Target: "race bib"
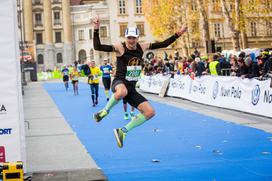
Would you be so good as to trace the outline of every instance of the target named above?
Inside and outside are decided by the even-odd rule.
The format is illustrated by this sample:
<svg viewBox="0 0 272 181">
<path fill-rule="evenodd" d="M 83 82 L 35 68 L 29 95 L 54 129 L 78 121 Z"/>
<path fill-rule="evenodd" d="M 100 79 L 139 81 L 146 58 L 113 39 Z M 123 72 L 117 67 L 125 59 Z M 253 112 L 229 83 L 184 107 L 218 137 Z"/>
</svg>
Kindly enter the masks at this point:
<svg viewBox="0 0 272 181">
<path fill-rule="evenodd" d="M 73 76 L 73 80 L 78 80 L 78 76 Z"/>
<path fill-rule="evenodd" d="M 103 70 L 104 74 L 110 74 L 110 72 L 109 68 L 104 68 Z"/>
<path fill-rule="evenodd" d="M 138 81 L 140 78 L 142 67 L 140 66 L 127 66 L 126 79 L 126 80 L 131 81 Z"/>
<path fill-rule="evenodd" d="M 99 78 L 100 77 L 96 74 L 93 75 L 93 80 L 98 80 Z"/>
</svg>

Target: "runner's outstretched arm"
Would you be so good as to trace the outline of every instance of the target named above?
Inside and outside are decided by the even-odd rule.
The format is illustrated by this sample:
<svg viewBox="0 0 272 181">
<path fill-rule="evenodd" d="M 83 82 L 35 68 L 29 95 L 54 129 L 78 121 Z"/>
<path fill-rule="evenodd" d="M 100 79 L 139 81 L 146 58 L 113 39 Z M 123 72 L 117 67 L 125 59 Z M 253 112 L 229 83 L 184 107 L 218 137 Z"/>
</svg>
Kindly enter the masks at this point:
<svg viewBox="0 0 272 181">
<path fill-rule="evenodd" d="M 161 42 L 153 43 L 146 43 L 141 45 L 141 46 L 143 50 L 144 51 L 149 49 L 153 50 L 154 49 L 164 48 L 167 47 L 177 40 L 177 39 L 187 31 L 187 26 L 185 25 L 183 25 L 175 34 L 165 40 Z"/>
<path fill-rule="evenodd" d="M 99 29 L 95 29 L 94 32 L 94 38 L 93 43 L 94 49 L 98 51 L 111 52 L 115 51 L 115 49 L 113 45 L 107 45 L 101 44 L 99 36 Z"/>
</svg>

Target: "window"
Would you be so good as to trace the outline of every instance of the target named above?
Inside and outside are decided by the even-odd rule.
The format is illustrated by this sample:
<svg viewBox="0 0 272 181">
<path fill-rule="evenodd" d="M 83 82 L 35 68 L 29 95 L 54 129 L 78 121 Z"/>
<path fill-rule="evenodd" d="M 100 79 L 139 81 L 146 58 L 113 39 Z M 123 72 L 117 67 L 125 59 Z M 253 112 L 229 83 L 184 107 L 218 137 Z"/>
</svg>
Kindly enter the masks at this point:
<svg viewBox="0 0 272 181">
<path fill-rule="evenodd" d="M 44 64 L 44 59 L 42 54 L 39 54 L 37 58 L 38 60 L 38 64 Z"/>
<path fill-rule="evenodd" d="M 119 0 L 118 4 L 119 14 L 126 14 L 126 0 Z"/>
<path fill-rule="evenodd" d="M 266 24 L 266 35 L 268 36 L 272 36 L 272 21 L 267 21 Z"/>
<path fill-rule="evenodd" d="M 57 43 L 61 43 L 62 41 L 62 36 L 61 32 L 55 32 L 55 42 Z"/>
<path fill-rule="evenodd" d="M 220 23 L 215 23 L 214 26 L 214 31 L 215 37 L 221 37 L 221 27 Z"/>
<path fill-rule="evenodd" d="M 36 15 L 35 13 L 35 25 L 37 26 L 41 26 L 42 24 L 42 17 L 41 13 L 37 13 Z"/>
<path fill-rule="evenodd" d="M 91 41 L 93 34 L 92 33 L 92 29 L 89 29 L 89 38 Z"/>
<path fill-rule="evenodd" d="M 79 30 L 78 33 L 79 40 L 84 40 L 84 30 Z"/>
<path fill-rule="evenodd" d="M 41 4 L 41 0 L 35 0 L 32 2 L 36 5 L 40 5 Z"/>
<path fill-rule="evenodd" d="M 143 36 L 145 35 L 144 27 L 144 23 L 138 23 L 137 26 L 138 30 L 139 28 L 140 34 L 138 35 Z"/>
<path fill-rule="evenodd" d="M 63 63 L 62 53 L 57 53 L 56 57 L 57 59 L 57 63 Z"/>
<path fill-rule="evenodd" d="M 194 2 L 192 2 L 191 7 L 192 11 L 197 11 L 197 4 Z"/>
<path fill-rule="evenodd" d="M 105 26 L 101 26 L 100 29 L 100 37 L 107 37 L 107 27 Z"/>
<path fill-rule="evenodd" d="M 54 12 L 54 24 L 56 25 L 60 25 L 61 24 L 60 17 L 60 12 Z"/>
<path fill-rule="evenodd" d="M 271 0 L 266 0 L 265 3 L 265 8 L 268 9 L 272 9 L 272 4 Z"/>
<path fill-rule="evenodd" d="M 198 33 L 199 31 L 199 23 L 197 22 L 192 22 L 192 33 Z"/>
<path fill-rule="evenodd" d="M 123 37 L 125 36 L 125 32 L 127 28 L 127 24 L 120 24 L 120 36 Z"/>
<path fill-rule="evenodd" d="M 60 12 L 54 12 L 54 19 L 56 20 L 60 20 Z"/>
<path fill-rule="evenodd" d="M 217 12 L 220 11 L 221 11 L 221 1 L 219 0 L 212 0 L 212 10 Z"/>
<path fill-rule="evenodd" d="M 142 10 L 142 0 L 136 0 L 136 14 L 142 14 L 143 13 Z"/>
<path fill-rule="evenodd" d="M 86 55 L 86 51 L 82 49 L 82 50 L 79 51 L 78 55 L 79 59 L 79 63 L 84 63 L 82 62 L 86 61 L 86 57 L 87 59 Z"/>
<path fill-rule="evenodd" d="M 251 36 L 257 36 L 257 33 L 256 22 L 251 22 L 251 26 L 250 24 L 251 30 Z"/>
<path fill-rule="evenodd" d="M 43 38 L 42 33 L 36 33 L 36 43 L 39 44 L 43 44 Z"/>
</svg>

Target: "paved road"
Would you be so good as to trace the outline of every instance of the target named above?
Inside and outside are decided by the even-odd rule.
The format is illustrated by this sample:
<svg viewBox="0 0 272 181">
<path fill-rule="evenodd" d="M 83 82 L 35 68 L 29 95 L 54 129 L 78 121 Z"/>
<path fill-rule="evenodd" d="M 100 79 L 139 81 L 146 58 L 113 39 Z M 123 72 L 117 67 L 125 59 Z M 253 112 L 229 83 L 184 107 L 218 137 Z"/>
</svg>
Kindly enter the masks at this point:
<svg viewBox="0 0 272 181">
<path fill-rule="evenodd" d="M 29 123 L 29 127 L 26 131 L 27 161 L 27 171 L 33 174 L 33 180 L 37 181 L 41 180 L 60 181 L 77 180 L 80 178 L 81 181 L 102 180 L 106 179 L 103 173 L 89 154 L 70 127 L 64 119 L 62 114 L 59 111 L 54 102 L 44 89 L 42 86 L 43 82 L 37 82 L 35 83 L 29 83 L 25 88 L 25 94 L 23 97 L 25 120 Z"/>
</svg>

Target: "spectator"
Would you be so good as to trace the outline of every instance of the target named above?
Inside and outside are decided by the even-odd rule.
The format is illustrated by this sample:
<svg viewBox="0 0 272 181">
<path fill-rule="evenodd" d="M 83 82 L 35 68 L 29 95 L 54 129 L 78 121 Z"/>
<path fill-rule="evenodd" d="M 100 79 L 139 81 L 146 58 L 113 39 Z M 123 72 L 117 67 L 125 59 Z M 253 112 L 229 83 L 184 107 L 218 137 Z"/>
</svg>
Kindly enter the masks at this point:
<svg viewBox="0 0 272 181">
<path fill-rule="evenodd" d="M 244 77 L 249 73 L 249 68 L 246 66 L 244 58 L 243 58 L 240 56 L 238 60 L 238 67 L 237 71 L 236 76 L 241 77 L 241 76 Z"/>
<path fill-rule="evenodd" d="M 198 56 L 195 60 L 196 64 L 196 76 L 200 77 L 201 76 L 205 74 L 205 72 L 206 68 L 204 63 Z"/>
<path fill-rule="evenodd" d="M 209 73 L 212 75 L 221 75 L 221 69 L 220 64 L 218 60 L 218 55 L 214 55 L 213 60 L 213 61 L 209 63 Z"/>
<path fill-rule="evenodd" d="M 196 47 L 194 51 L 194 56 L 196 57 L 200 57 L 200 53 L 197 49 Z"/>
<path fill-rule="evenodd" d="M 252 57 L 254 56 L 250 55 L 245 59 L 245 63 L 248 68 L 249 66 L 249 70 L 248 74 L 243 77 L 247 78 L 251 78 L 258 77 L 260 76 L 258 63 L 257 62 L 256 58 L 252 60 Z"/>
<path fill-rule="evenodd" d="M 230 69 L 231 67 L 230 62 L 226 61 L 228 60 L 223 56 L 225 55 L 221 55 L 219 59 L 221 70 L 223 76 L 230 76 Z"/>
<path fill-rule="evenodd" d="M 262 73 L 262 77 L 268 77 L 268 74 L 272 69 L 271 65 L 272 67 L 272 57 L 271 57 L 266 60 L 264 60 L 264 64 Z"/>
</svg>

